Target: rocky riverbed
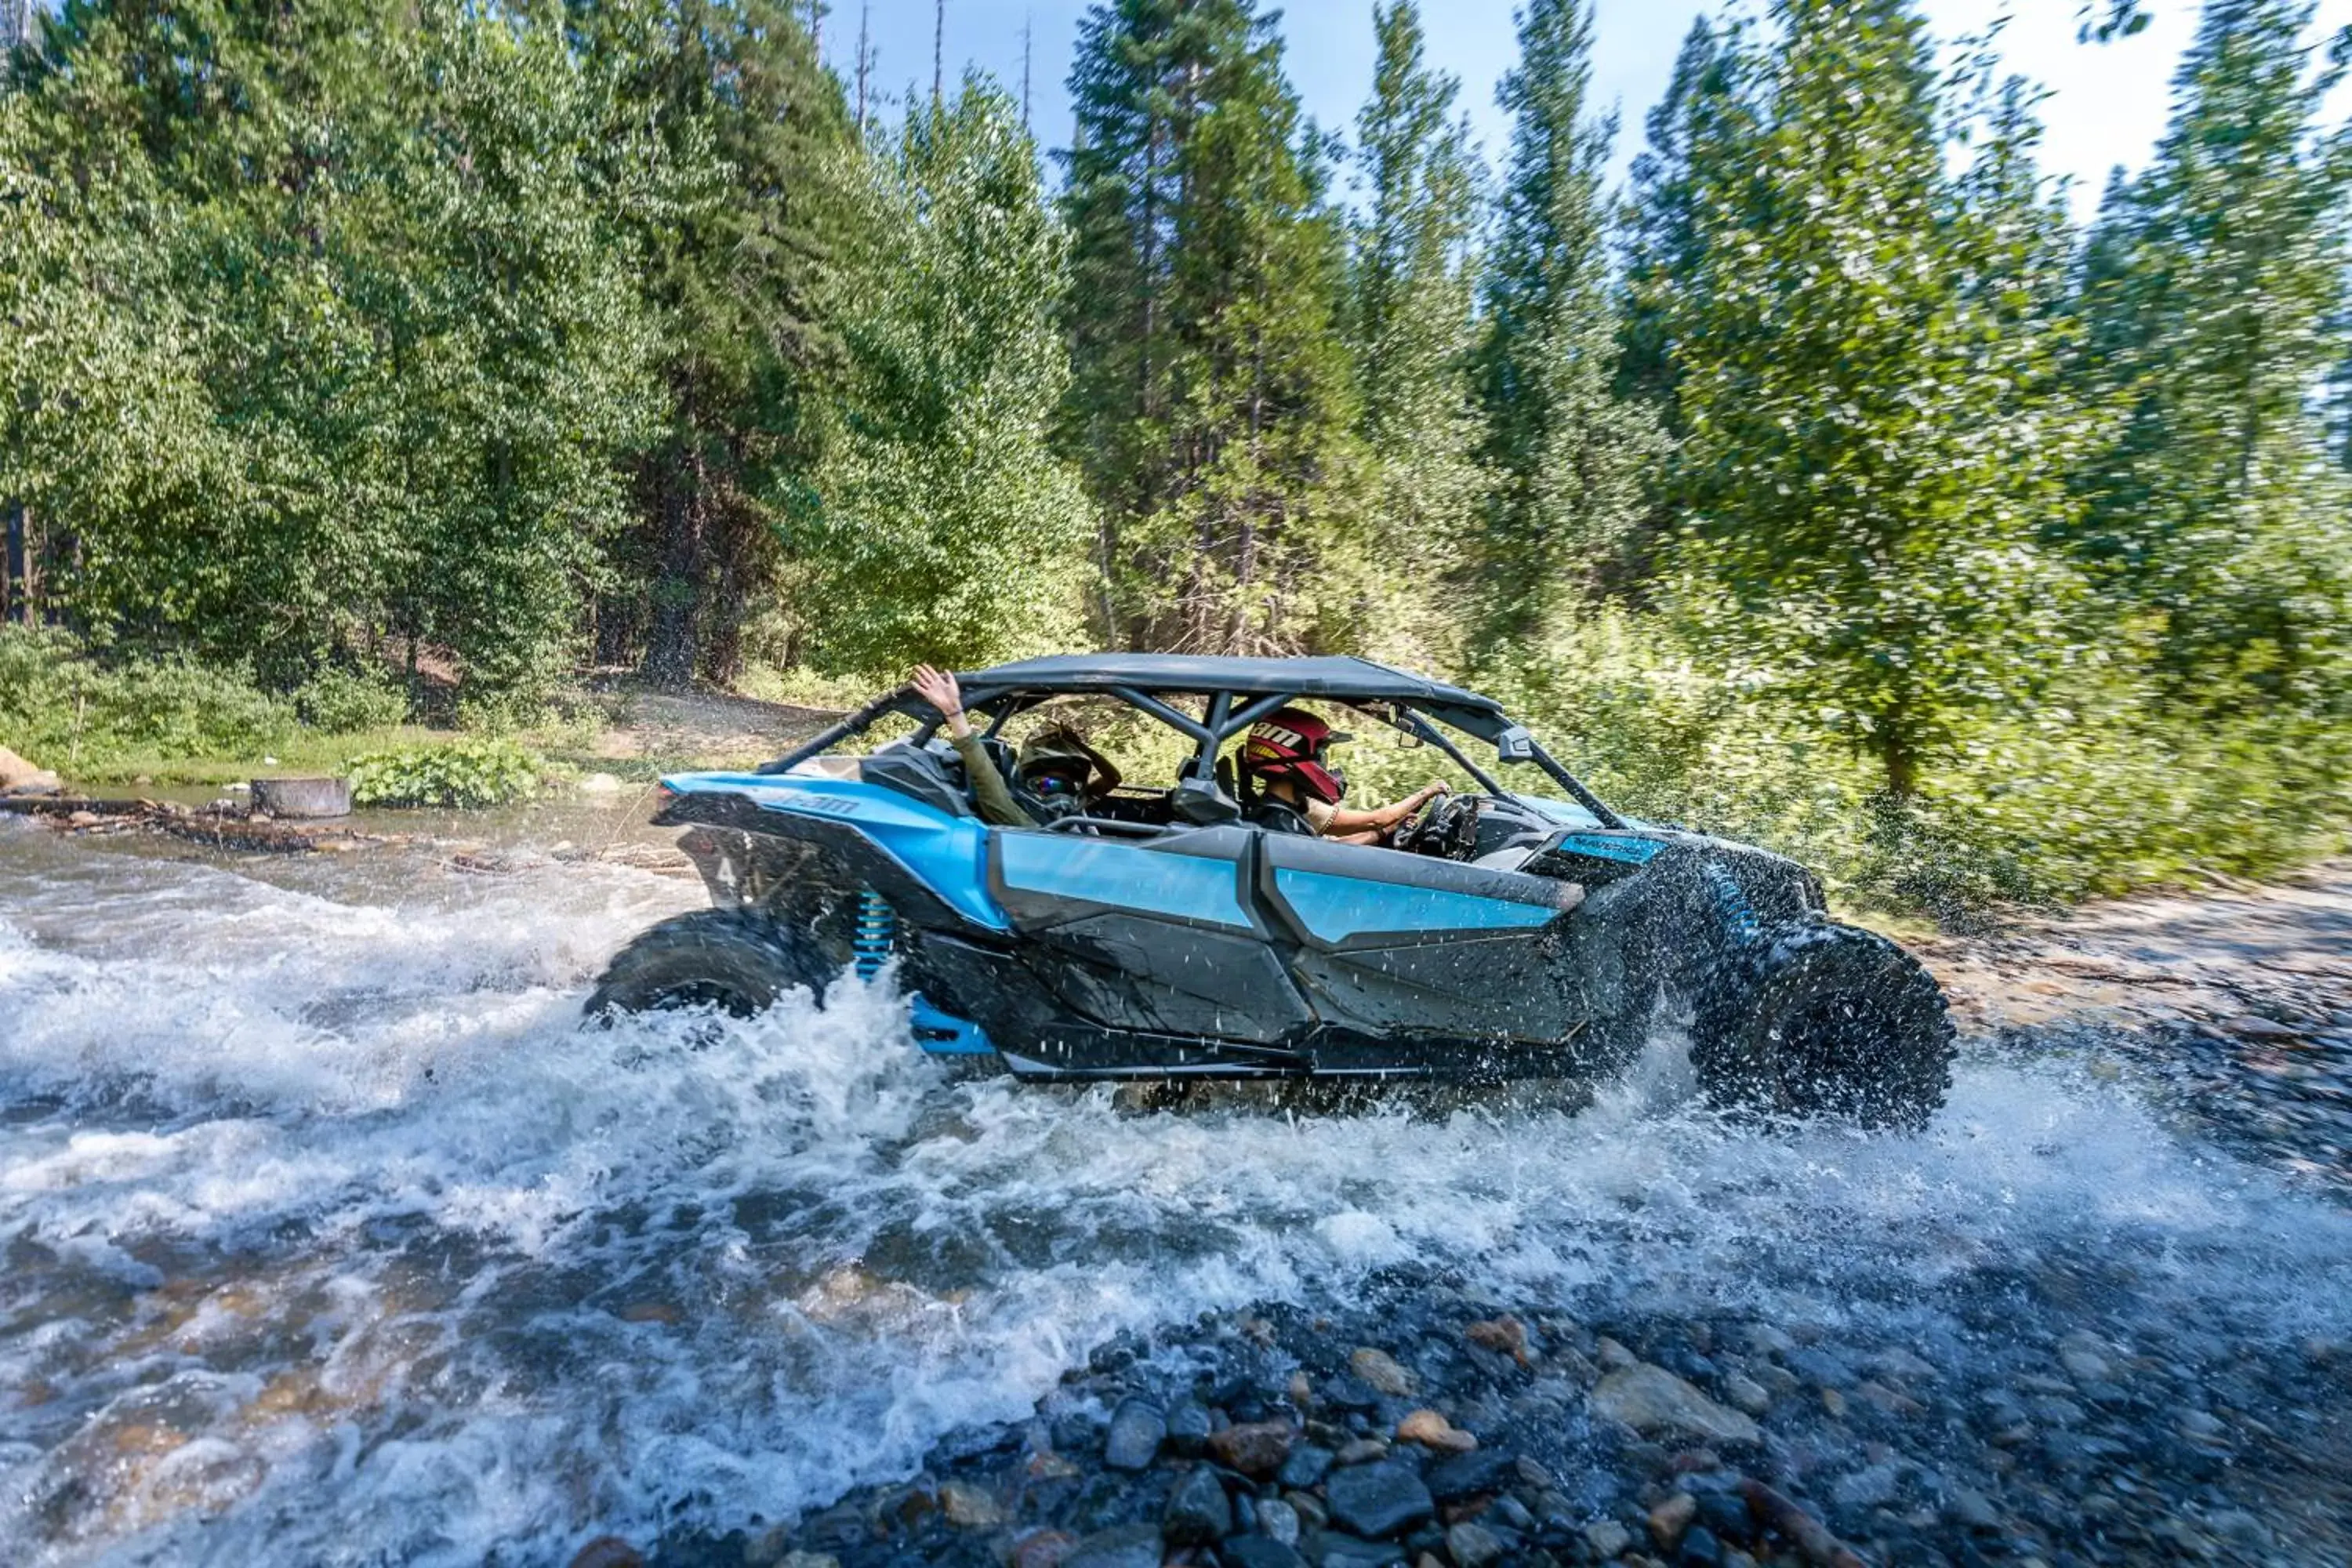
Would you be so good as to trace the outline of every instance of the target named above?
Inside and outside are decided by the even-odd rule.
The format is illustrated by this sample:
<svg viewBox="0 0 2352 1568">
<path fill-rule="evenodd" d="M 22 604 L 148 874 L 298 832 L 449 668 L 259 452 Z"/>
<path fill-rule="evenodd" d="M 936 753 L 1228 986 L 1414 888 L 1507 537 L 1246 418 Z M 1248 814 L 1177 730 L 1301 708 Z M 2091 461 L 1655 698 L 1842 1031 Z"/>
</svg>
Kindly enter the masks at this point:
<svg viewBox="0 0 2352 1568">
<path fill-rule="evenodd" d="M 1692 1105 L 1675 1041 L 1580 1107 L 1483 1099 L 1339 1108 L 1240 1098 L 1175 1110 L 948 1076 L 913 1053 L 887 988 L 851 986 L 736 1026 L 653 1021 L 583 1035 L 574 1021 L 586 978 L 622 939 L 698 893 L 660 870 L 659 841 L 571 819 L 457 847 L 427 835 L 347 854 L 276 855 L 0 822 L 0 1560 L 26 1563 L 447 1564 L 979 1564 L 1678 1563 L 2338 1563 L 2352 1559 L 2352 1239 L 2339 1096 L 2352 877 L 2114 907 L 1928 949 L 1969 1025 L 1949 1107 L 1917 1138 L 1727 1124 Z"/>
</svg>

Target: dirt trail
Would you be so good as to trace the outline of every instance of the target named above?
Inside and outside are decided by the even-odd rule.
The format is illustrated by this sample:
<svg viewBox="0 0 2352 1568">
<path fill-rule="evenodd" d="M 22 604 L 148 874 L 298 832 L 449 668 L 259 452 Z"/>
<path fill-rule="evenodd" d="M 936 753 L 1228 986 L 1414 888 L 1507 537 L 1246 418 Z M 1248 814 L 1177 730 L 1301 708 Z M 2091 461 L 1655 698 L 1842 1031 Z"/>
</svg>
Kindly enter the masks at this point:
<svg viewBox="0 0 2352 1568">
<path fill-rule="evenodd" d="M 617 713 L 595 746 L 596 755 L 615 760 L 694 758 L 722 765 L 750 765 L 774 756 L 842 716 L 839 712 L 704 690 L 671 692 L 633 687 L 616 695 Z"/>
<path fill-rule="evenodd" d="M 1942 980 L 1965 1030 L 2000 1037 L 2032 1031 L 2037 1050 L 2073 1035 L 2104 1059 L 2170 1085 L 2177 1107 L 2231 1146 L 2325 1184 L 2352 1188 L 2352 862 L 2335 860 L 2273 886 L 2247 885 L 2204 895 L 2149 895 L 2089 905 L 2066 915 L 2024 921 L 1993 937 L 1933 938 L 1911 942 Z"/>
</svg>

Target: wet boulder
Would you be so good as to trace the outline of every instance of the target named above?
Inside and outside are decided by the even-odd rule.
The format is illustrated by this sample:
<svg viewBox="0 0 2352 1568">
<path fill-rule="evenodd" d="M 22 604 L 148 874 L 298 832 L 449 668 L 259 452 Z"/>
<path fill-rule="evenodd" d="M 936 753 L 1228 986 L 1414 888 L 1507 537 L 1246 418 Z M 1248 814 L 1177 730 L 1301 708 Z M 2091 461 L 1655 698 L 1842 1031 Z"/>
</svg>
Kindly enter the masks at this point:
<svg viewBox="0 0 2352 1568">
<path fill-rule="evenodd" d="M 1164 1554 L 1164 1544 L 1160 1527 L 1149 1523 L 1123 1525 L 1099 1531 L 1082 1538 L 1062 1561 L 1061 1568 L 1160 1568 Z"/>
<path fill-rule="evenodd" d="M 1114 1414 L 1105 1439 L 1105 1464 L 1113 1468 L 1138 1471 L 1151 1466 L 1169 1433 L 1165 1417 L 1157 1407 L 1142 1400 L 1131 1398 L 1121 1403 Z"/>
<path fill-rule="evenodd" d="M 1291 1455 L 1294 1437 L 1292 1427 L 1284 1420 L 1236 1424 L 1208 1436 L 1207 1447 L 1220 1463 L 1250 1478 L 1262 1479 L 1281 1471 L 1286 1476 L 1286 1462 Z"/>
<path fill-rule="evenodd" d="M 1397 1535 L 1433 1517 L 1436 1505 L 1419 1474 L 1409 1465 L 1395 1459 L 1382 1461 L 1335 1470 L 1324 1489 L 1333 1522 L 1348 1532 L 1376 1539 Z"/>
<path fill-rule="evenodd" d="M 1307 1568 L 1307 1561 L 1294 1547 L 1262 1535 L 1237 1536 L 1223 1542 L 1219 1549 L 1219 1556 L 1227 1568 Z"/>
<path fill-rule="evenodd" d="M 45 795 L 57 794 L 61 786 L 58 775 L 53 772 L 40 768 L 10 749 L 0 745 L 0 795 Z"/>
<path fill-rule="evenodd" d="M 1760 1441 L 1761 1432 L 1748 1415 L 1712 1400 L 1687 1382 L 1659 1366 L 1638 1361 L 1608 1373 L 1587 1398 L 1593 1415 L 1616 1422 L 1646 1437 L 1665 1434 L 1732 1447 L 1755 1445 Z"/>
<path fill-rule="evenodd" d="M 1163 1516 L 1162 1533 L 1168 1542 L 1180 1545 L 1206 1545 L 1217 1541 L 1234 1530 L 1234 1512 L 1215 1470 L 1204 1466 L 1194 1468 L 1173 1490 Z"/>
</svg>

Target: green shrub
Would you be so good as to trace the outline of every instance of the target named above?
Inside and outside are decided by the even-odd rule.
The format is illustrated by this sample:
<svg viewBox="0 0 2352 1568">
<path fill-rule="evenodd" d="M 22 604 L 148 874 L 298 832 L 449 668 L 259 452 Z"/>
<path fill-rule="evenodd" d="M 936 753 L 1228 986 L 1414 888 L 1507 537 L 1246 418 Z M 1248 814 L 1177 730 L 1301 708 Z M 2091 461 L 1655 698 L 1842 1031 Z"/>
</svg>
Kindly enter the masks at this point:
<svg viewBox="0 0 2352 1568">
<path fill-rule="evenodd" d="M 402 690 L 365 672 L 331 665 L 323 668 L 295 693 L 295 704 L 304 721 L 325 733 L 342 734 L 396 726 L 407 719 L 408 699 Z"/>
<path fill-rule="evenodd" d="M 511 743 L 496 741 L 460 741 L 431 746 L 365 754 L 352 759 L 347 766 L 354 804 L 364 805 L 489 806 L 526 797 L 537 789 L 541 768 L 539 761 Z"/>
<path fill-rule="evenodd" d="M 116 666 L 100 662 L 64 634 L 44 629 L 0 628 L 0 741 L 54 767 L 89 767 L 132 754 L 167 756 L 257 754 L 280 744 L 299 731 L 299 719 L 293 704 L 257 689 L 248 672 L 239 668 L 202 665 L 184 656 Z"/>
</svg>

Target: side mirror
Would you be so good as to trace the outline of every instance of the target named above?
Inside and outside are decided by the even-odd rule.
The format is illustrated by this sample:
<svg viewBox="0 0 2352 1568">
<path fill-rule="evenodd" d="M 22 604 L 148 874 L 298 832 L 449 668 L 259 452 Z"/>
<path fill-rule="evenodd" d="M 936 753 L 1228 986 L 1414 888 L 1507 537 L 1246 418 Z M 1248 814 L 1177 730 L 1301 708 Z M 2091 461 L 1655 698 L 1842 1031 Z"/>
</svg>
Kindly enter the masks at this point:
<svg viewBox="0 0 2352 1568">
<path fill-rule="evenodd" d="M 1498 760 L 1507 763 L 1516 763 L 1532 761 L 1535 754 L 1535 746 L 1531 735 L 1525 727 L 1515 723 L 1507 726 L 1497 734 L 1495 742 Z"/>
</svg>

